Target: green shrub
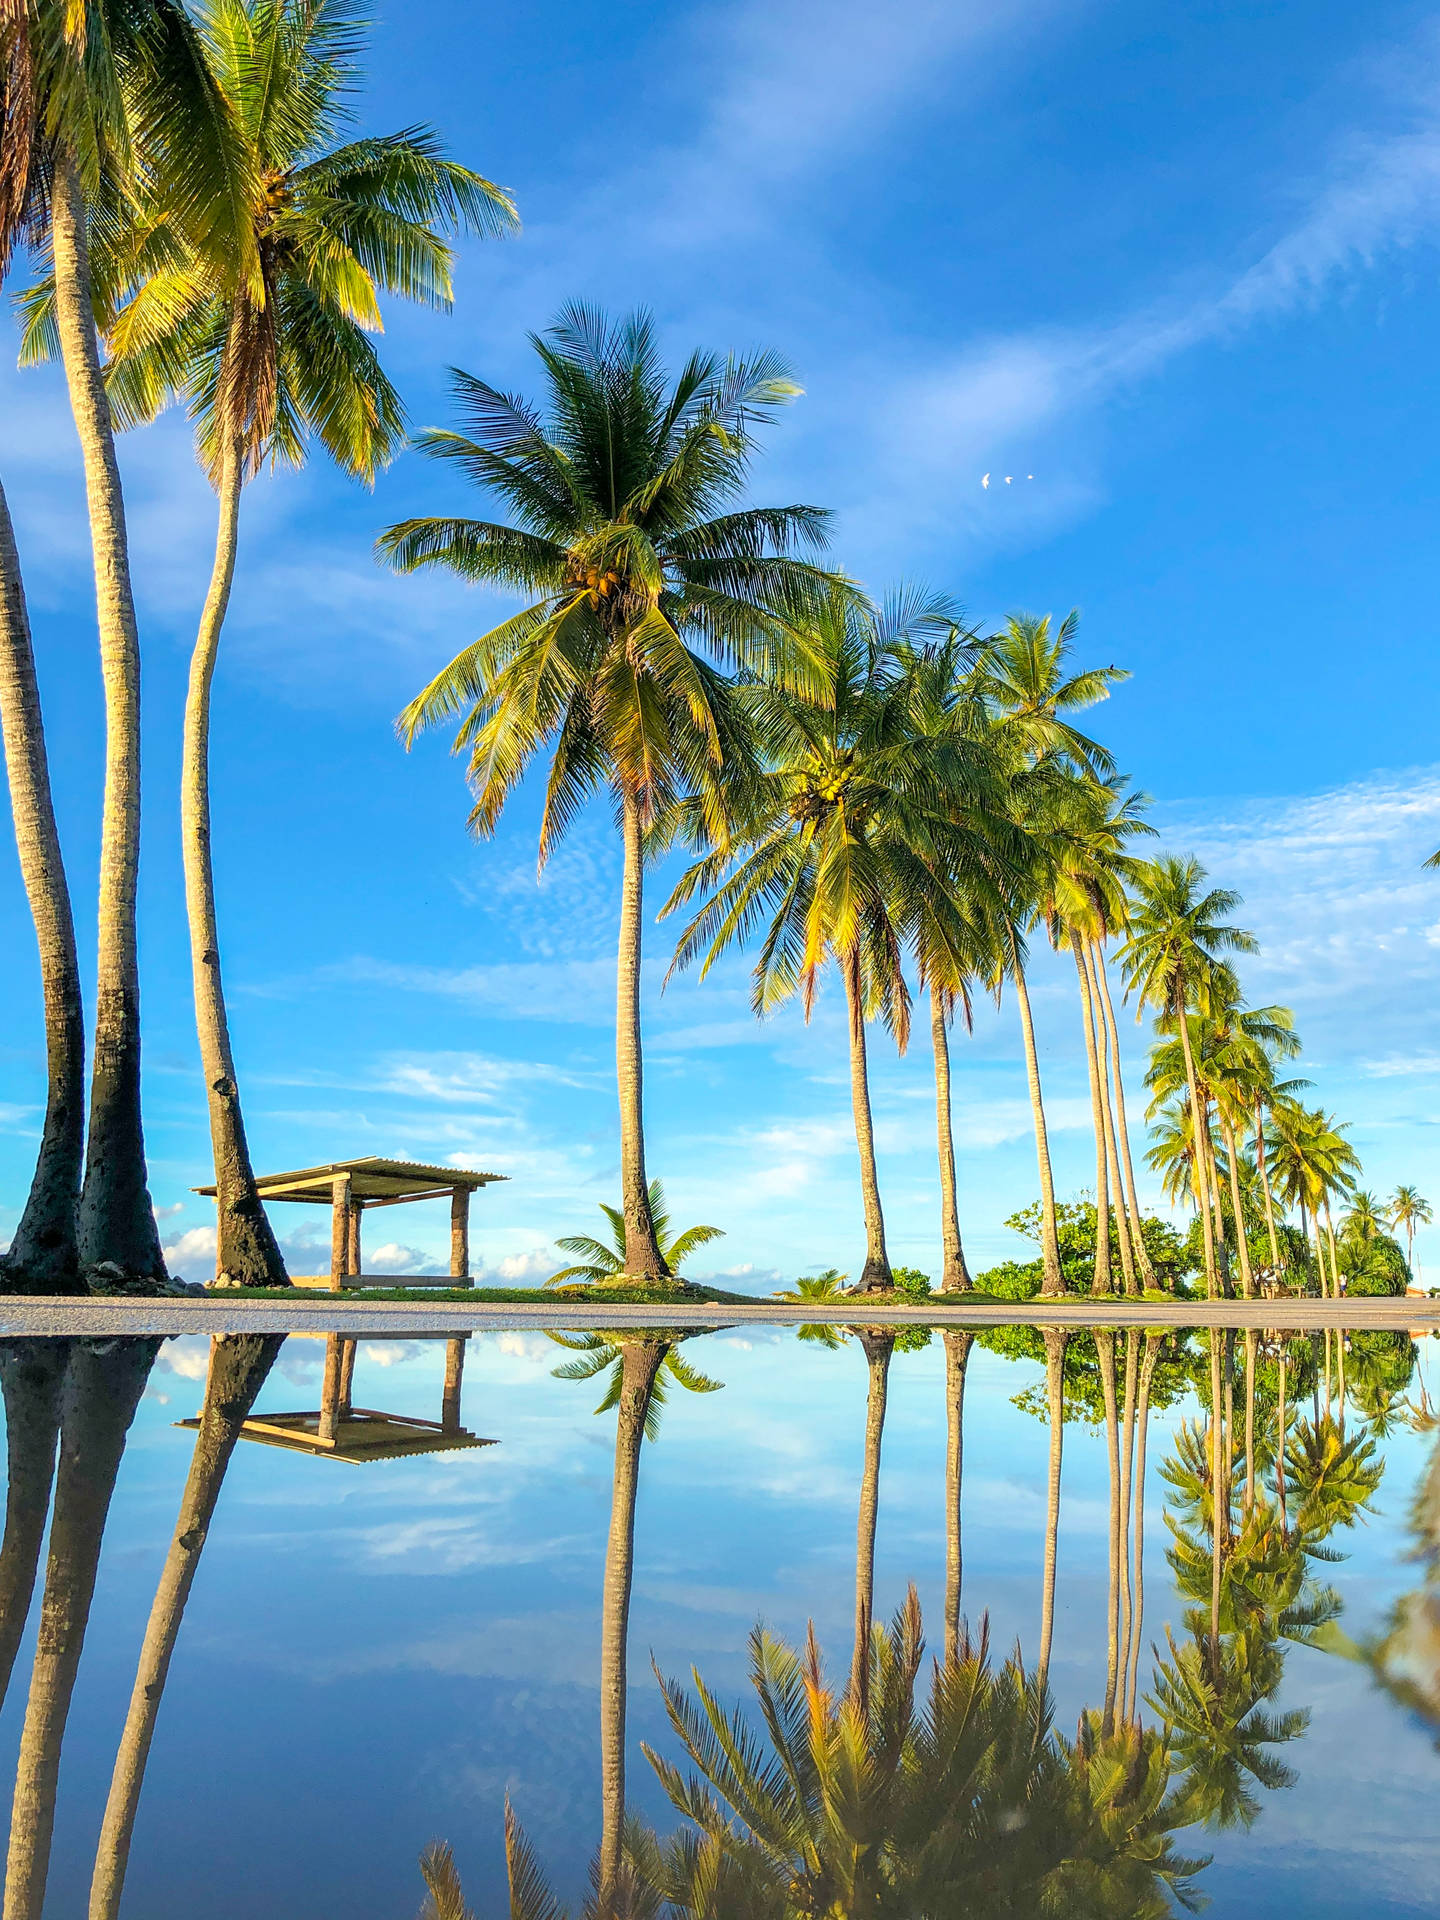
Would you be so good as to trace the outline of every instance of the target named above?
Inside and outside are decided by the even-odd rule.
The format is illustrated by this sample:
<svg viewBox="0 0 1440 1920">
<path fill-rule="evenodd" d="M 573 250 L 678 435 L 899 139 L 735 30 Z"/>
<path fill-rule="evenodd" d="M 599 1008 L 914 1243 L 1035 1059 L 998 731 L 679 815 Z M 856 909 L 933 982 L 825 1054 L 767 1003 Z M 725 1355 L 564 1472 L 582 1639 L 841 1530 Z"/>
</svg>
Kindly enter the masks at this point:
<svg viewBox="0 0 1440 1920">
<path fill-rule="evenodd" d="M 895 1290 L 912 1298 L 920 1300 L 932 1292 L 930 1277 L 917 1269 L 902 1266 L 892 1268 L 892 1279 Z"/>
</svg>

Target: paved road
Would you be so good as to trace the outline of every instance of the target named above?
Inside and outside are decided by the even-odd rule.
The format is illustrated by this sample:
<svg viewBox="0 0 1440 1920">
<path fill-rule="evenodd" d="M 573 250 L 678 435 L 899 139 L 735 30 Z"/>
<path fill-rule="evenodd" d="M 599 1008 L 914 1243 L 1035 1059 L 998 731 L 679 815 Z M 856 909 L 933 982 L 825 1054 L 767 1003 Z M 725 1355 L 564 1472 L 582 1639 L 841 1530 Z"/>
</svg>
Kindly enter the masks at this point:
<svg viewBox="0 0 1440 1920">
<path fill-rule="evenodd" d="M 758 1302 L 737 1306 L 572 1304 L 549 1306 L 346 1301 L 304 1295 L 282 1303 L 219 1298 L 170 1301 L 0 1299 L 0 1335 L 215 1334 L 230 1332 L 328 1331 L 373 1335 L 417 1335 L 478 1330 L 639 1328 L 649 1326 L 702 1329 L 746 1323 L 916 1324 L 938 1326 L 985 1326 L 1016 1323 L 1106 1327 L 1207 1325 L 1299 1330 L 1338 1325 L 1440 1333 L 1440 1301 L 1411 1297 L 1350 1302 L 1308 1300 L 1215 1302 L 1208 1306 L 1072 1302 L 1060 1307 L 1032 1302 L 1005 1309 L 934 1305 L 866 1311 L 862 1306 Z"/>
</svg>

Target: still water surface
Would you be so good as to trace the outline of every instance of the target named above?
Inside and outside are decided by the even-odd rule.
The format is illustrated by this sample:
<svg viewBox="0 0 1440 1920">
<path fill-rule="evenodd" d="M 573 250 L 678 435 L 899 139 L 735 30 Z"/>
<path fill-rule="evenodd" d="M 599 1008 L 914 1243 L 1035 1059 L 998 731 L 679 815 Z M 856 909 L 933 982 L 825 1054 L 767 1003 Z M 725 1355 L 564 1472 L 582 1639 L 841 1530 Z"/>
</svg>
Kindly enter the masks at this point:
<svg viewBox="0 0 1440 1920">
<path fill-rule="evenodd" d="M 1427 1915 L 1439 1912 L 1440 1436 L 1429 1415 L 1431 1359 L 1403 1333 L 1351 1334 L 1341 1415 L 1339 1339 L 1220 1334 L 1046 1337 L 1036 1328 L 889 1337 L 763 1328 L 610 1349 L 519 1331 L 445 1340 L 253 1340 L 212 1342 L 7 1343 L 4 1360 L 11 1480 L 0 1589 L 0 1656 L 12 1652 L 58 1412 L 65 1425 L 39 1657 L 45 1553 L 0 1717 L 0 1770 L 14 1783 L 6 1916 L 117 1911 L 156 1920 L 343 1912 L 357 1920 L 403 1920 L 420 1906 L 419 1853 L 436 1837 L 452 1843 L 469 1902 L 482 1917 L 507 1913 L 503 1833 L 507 1795 L 549 1882 L 574 1911 L 583 1903 L 608 1793 L 663 1836 L 683 1826 L 641 1744 L 685 1762 L 653 1668 L 695 1690 L 691 1670 L 759 1731 L 747 1646 L 756 1620 L 797 1646 L 812 1621 L 838 1703 L 869 1594 L 881 1623 L 916 1589 L 929 1649 L 916 1692 L 929 1700 L 929 1656 L 988 1627 L 992 1678 L 1018 1645 L 1031 1683 L 1048 1644 L 1050 1787 L 975 1776 L 971 1834 L 983 1866 L 1013 1856 L 1021 1890 L 1006 1912 L 1039 1911 L 1047 1795 L 1089 1749 L 1165 1757 L 1150 1824 L 1178 1879 L 1121 1868 L 1073 1887 L 1059 1911 L 1169 1912 L 1187 1887 L 1220 1915 Z M 1034 1691 L 989 1703 L 1034 1725 Z M 1282 1358 L 1287 1459 L 1277 1462 Z M 623 1587 L 634 1512 L 628 1622 Z"/>
</svg>

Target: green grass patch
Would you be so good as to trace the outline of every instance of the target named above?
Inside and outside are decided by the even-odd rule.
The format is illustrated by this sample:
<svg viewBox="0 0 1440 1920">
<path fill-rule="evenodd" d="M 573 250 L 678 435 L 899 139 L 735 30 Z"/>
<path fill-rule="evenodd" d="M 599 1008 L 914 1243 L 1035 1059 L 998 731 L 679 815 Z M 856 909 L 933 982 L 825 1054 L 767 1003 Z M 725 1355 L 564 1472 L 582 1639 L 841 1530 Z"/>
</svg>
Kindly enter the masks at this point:
<svg viewBox="0 0 1440 1920">
<path fill-rule="evenodd" d="M 459 1288 L 363 1288 L 338 1290 L 301 1288 L 226 1288 L 207 1295 L 213 1300 L 244 1299 L 289 1304 L 299 1300 L 353 1303 L 359 1301 L 420 1305 L 441 1304 L 557 1306 L 575 1304 L 673 1305 L 685 1304 L 755 1305 L 756 1297 L 688 1284 L 677 1287 L 608 1285 L 563 1287 L 553 1289 L 489 1287 Z"/>
</svg>

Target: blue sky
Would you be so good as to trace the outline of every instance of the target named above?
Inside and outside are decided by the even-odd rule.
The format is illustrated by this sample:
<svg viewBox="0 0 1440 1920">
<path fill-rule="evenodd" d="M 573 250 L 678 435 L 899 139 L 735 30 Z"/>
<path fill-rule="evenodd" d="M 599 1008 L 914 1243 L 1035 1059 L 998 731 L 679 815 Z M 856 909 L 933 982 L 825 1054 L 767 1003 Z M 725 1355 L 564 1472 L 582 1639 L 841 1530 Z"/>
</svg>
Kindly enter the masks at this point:
<svg viewBox="0 0 1440 1920">
<path fill-rule="evenodd" d="M 1133 670 L 1095 726 L 1155 804 L 1166 845 L 1201 852 L 1265 944 L 1249 990 L 1296 1007 L 1319 1099 L 1351 1121 L 1372 1185 L 1433 1184 L 1440 889 L 1418 864 L 1440 840 L 1436 654 L 1429 636 L 1439 401 L 1429 374 L 1440 320 L 1440 18 L 1417 5 L 955 4 L 862 5 L 770 3 L 518 9 L 479 24 L 471 8 L 381 9 L 362 118 L 379 130 L 430 117 L 464 158 L 516 192 L 524 237 L 464 249 L 453 317 L 394 311 L 383 350 L 418 425 L 445 419 L 447 364 L 533 387 L 525 336 L 570 296 L 655 309 L 668 348 L 775 346 L 806 387 L 755 470 L 755 498 L 833 506 L 836 559 L 879 589 L 903 577 L 950 588 L 979 617 L 1080 606 L 1082 656 Z M 252 1142 L 262 1170 L 375 1151 L 453 1160 L 510 1174 L 478 1204 L 474 1247 L 488 1273 L 548 1271 L 554 1234 L 587 1227 L 617 1186 L 610 1021 L 618 860 L 604 812 L 584 820 L 538 889 L 529 797 L 490 846 L 467 839 L 462 777 L 439 738 L 403 755 L 391 731 L 398 707 L 501 603 L 438 580 L 390 580 L 370 560 L 374 532 L 410 512 L 475 508 L 448 476 L 406 455 L 369 495 L 316 466 L 260 482 L 247 495 L 239 583 L 216 692 L 215 809 L 222 927 Z M 726 1227 L 715 1264 L 755 1283 L 819 1263 L 853 1267 L 861 1244 L 841 1034 L 832 1005 L 754 1025 L 741 969 L 658 995 L 670 944 L 663 926 L 649 937 L 650 1155 L 681 1216 Z M 214 507 L 176 418 L 123 446 L 146 666 L 146 807 L 142 929 L 152 1190 L 181 1272 L 205 1272 L 207 1141 L 190 1011 L 174 793 L 185 664 L 208 569 Z M 0 361 L 0 461 L 26 564 L 66 847 L 89 950 L 101 744 L 87 545 L 73 432 L 53 373 L 18 373 Z M 1021 1251 L 1001 1221 L 1035 1189 L 1016 1030 L 1008 1006 L 957 1047 L 963 1224 L 978 1264 Z M 43 1088 L 37 978 L 12 848 L 0 848 L 6 939 L 0 955 L 0 1237 L 24 1198 Z M 933 1269 L 939 1255 L 926 1050 L 901 1063 L 875 1045 L 881 1167 L 895 1256 Z M 1037 1003 L 1061 1187 L 1079 1190 L 1091 1163 L 1077 1010 L 1063 970 L 1039 968 Z M 419 1255 L 441 1251 L 444 1222 L 386 1217 Z"/>
</svg>

